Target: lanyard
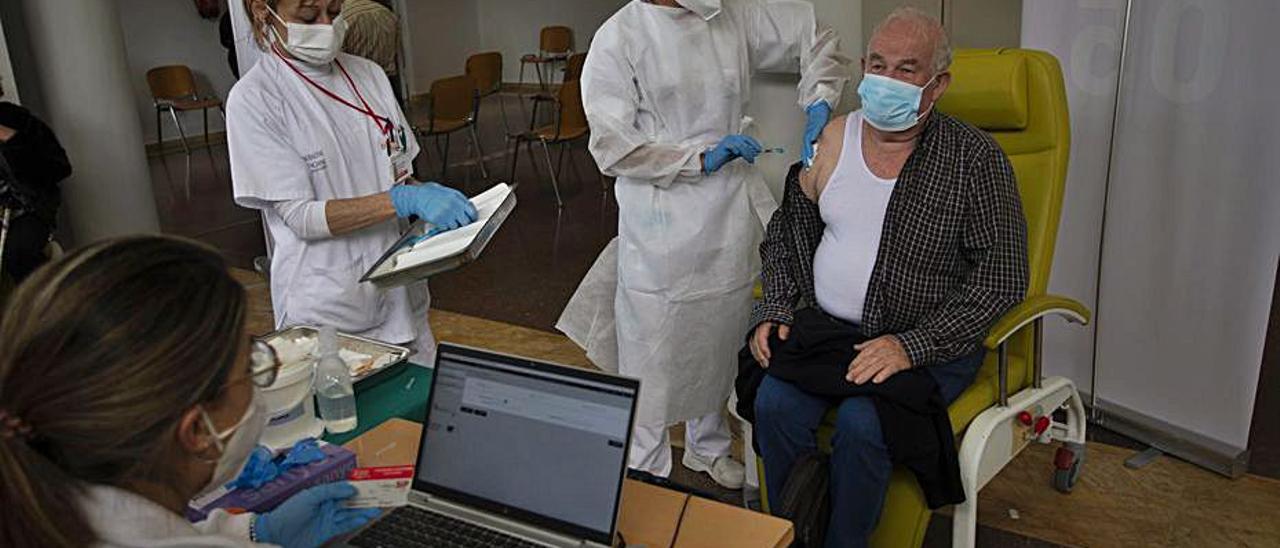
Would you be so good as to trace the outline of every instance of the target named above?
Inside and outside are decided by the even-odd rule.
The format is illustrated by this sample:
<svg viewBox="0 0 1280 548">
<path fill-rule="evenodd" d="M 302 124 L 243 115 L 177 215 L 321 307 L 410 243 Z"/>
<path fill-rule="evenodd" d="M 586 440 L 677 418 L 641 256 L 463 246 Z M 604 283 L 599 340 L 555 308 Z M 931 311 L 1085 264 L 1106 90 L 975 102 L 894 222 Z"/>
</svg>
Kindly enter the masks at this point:
<svg viewBox="0 0 1280 548">
<path fill-rule="evenodd" d="M 389 137 L 394 127 L 393 122 L 388 118 L 378 115 L 369 105 L 348 73 L 338 60 L 333 61 L 341 72 L 363 107 L 355 105 L 328 89 L 313 80 L 297 68 L 273 48 L 273 52 L 300 77 L 309 84 L 334 100 L 373 119 L 375 123 L 384 136 Z"/>
</svg>

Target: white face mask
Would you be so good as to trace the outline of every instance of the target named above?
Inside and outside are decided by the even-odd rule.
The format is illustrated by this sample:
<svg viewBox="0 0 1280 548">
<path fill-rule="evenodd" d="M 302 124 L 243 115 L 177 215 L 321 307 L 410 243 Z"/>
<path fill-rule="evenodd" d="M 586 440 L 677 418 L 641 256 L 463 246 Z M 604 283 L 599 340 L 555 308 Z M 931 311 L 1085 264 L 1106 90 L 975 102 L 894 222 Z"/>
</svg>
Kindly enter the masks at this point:
<svg viewBox="0 0 1280 548">
<path fill-rule="evenodd" d="M 221 453 L 209 482 L 200 491 L 199 496 L 210 493 L 235 479 L 249 458 L 267 425 L 267 415 L 265 403 L 260 399 L 258 387 L 254 387 L 251 402 L 241 419 L 234 425 L 219 433 L 208 413 L 201 407 L 201 415 L 206 429 L 214 435 L 214 443 Z"/>
<path fill-rule="evenodd" d="M 287 29 L 288 40 L 282 39 L 276 27 L 272 26 L 272 35 L 279 46 L 298 60 L 309 65 L 318 66 L 327 65 L 333 61 L 342 48 L 348 28 L 345 18 L 340 15 L 333 20 L 332 24 L 306 24 L 287 22 L 269 6 L 268 11 Z"/>
</svg>

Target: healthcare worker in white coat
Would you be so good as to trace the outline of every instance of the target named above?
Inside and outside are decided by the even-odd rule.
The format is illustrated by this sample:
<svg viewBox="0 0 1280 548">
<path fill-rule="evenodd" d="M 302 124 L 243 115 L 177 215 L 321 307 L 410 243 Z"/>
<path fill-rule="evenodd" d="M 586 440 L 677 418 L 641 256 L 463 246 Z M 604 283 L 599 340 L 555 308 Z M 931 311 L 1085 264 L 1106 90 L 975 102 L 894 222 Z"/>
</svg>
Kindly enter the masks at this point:
<svg viewBox="0 0 1280 548">
<path fill-rule="evenodd" d="M 356 492 L 347 482 L 327 484 L 300 492 L 266 513 L 233 514 L 218 510 L 194 524 L 183 515 L 190 499 L 216 491 L 237 476 L 266 426 L 267 415 L 258 390 L 272 383 L 280 367 L 271 347 L 247 334 L 248 297 L 218 252 L 203 244 L 166 236 L 141 236 L 97 242 L 76 250 L 36 271 L 11 297 L 0 327 L 0 522 L 0 547 L 165 547 L 174 546 L 235 547 L 269 545 L 310 548 L 361 526 L 377 515 L 377 510 L 343 508 L 341 502 Z"/>
<path fill-rule="evenodd" d="M 835 33 L 818 29 L 812 4 L 796 0 L 632 0 L 605 22 L 593 39 L 582 77 L 584 107 L 591 127 L 590 150 L 603 172 L 617 178 L 615 190 L 619 211 L 615 288 L 605 286 L 612 280 L 611 248 L 596 262 L 557 325 L 592 354 L 602 366 L 642 380 L 641 400 L 628 465 L 664 477 L 673 466 L 666 427 L 686 421 L 685 467 L 708 474 L 723 487 L 739 488 L 743 481 L 743 466 L 730 458 L 730 434 L 722 415 L 736 369 L 736 354 L 745 339 L 764 223 L 776 205 L 753 163 L 762 145 L 743 133 L 743 119 L 750 94 L 750 81 L 755 72 L 801 72 L 799 109 L 807 115 L 802 161 L 812 158 L 811 144 L 821 132 L 849 77 L 848 59 L 839 54 Z"/>
<path fill-rule="evenodd" d="M 271 242 L 270 285 L 277 328 L 302 324 L 334 326 L 338 331 L 416 347 L 418 363 L 434 364 L 434 341 L 427 322 L 429 296 L 425 284 L 382 291 L 358 280 L 401 235 L 398 218 L 418 217 L 442 231 L 475 221 L 476 210 L 461 193 L 435 183 L 408 184 L 419 147 L 381 68 L 371 61 L 340 52 L 347 24 L 340 16 L 342 0 L 244 0 L 256 38 L 266 52 L 232 89 L 227 104 L 227 133 L 234 197 L 238 205 L 261 210 Z"/>
</svg>

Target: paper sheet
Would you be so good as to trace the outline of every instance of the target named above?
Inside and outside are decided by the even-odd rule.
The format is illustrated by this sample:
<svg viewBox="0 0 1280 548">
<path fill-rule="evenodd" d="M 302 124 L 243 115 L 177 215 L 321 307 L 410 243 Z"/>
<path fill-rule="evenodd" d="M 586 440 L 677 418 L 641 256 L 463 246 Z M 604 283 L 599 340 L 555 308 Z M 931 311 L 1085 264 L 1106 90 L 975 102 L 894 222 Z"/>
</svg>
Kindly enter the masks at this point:
<svg viewBox="0 0 1280 548">
<path fill-rule="evenodd" d="M 470 247 L 482 229 L 498 210 L 511 191 L 511 187 L 503 182 L 470 199 L 478 212 L 477 220 L 463 227 L 436 235 L 418 242 L 395 257 L 395 271 L 450 257 L 463 252 Z"/>
</svg>

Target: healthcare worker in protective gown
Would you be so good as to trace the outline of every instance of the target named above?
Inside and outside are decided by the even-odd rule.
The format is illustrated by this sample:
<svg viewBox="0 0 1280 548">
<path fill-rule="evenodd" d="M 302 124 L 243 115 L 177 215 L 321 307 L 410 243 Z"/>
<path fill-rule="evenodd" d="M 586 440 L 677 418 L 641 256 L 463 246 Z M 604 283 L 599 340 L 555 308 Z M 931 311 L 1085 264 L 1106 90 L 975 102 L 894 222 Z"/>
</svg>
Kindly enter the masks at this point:
<svg viewBox="0 0 1280 548">
<path fill-rule="evenodd" d="M 416 347 L 419 363 L 434 364 L 434 341 L 427 322 L 429 296 L 425 285 L 381 291 L 359 279 L 401 235 L 397 218 L 418 217 L 442 231 L 473 222 L 477 213 L 463 194 L 435 183 L 411 184 L 412 163 L 420 149 L 381 68 L 369 60 L 341 53 L 347 23 L 340 16 L 343 0 L 244 0 L 256 40 L 267 51 L 232 89 L 227 104 L 228 145 L 235 201 L 241 206 L 261 210 L 271 242 L 271 292 L 277 328 L 300 324 L 331 325 L 339 331 Z"/>
<path fill-rule="evenodd" d="M 557 326 L 585 349 L 598 366 L 642 379 L 641 400 L 628 465 L 664 477 L 672 468 L 667 426 L 686 422 L 685 467 L 708 474 L 725 488 L 741 487 L 743 466 L 730 458 L 730 433 L 722 415 L 735 371 L 736 353 L 744 341 L 758 264 L 757 249 L 765 222 L 777 206 L 753 163 L 762 145 L 741 133 L 754 72 L 801 72 L 798 114 L 807 115 L 802 161 L 812 158 L 812 147 L 849 77 L 848 60 L 838 53 L 838 38 L 829 30 L 818 30 L 812 4 L 797 0 L 632 0 L 608 20 L 594 36 L 582 77 L 583 101 L 592 131 L 590 150 L 603 172 L 617 178 L 615 190 L 619 208 L 619 236 L 598 259 L 564 312 Z"/>
</svg>

